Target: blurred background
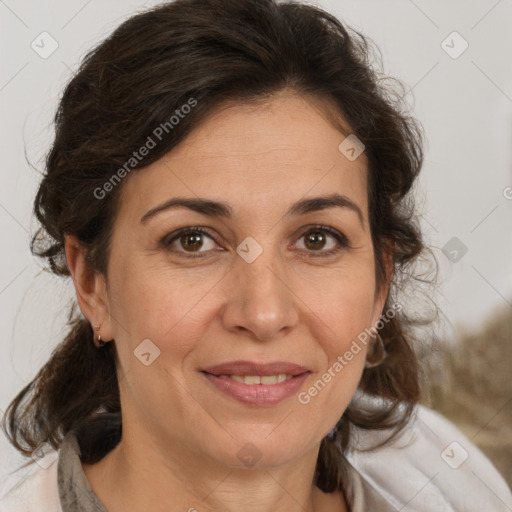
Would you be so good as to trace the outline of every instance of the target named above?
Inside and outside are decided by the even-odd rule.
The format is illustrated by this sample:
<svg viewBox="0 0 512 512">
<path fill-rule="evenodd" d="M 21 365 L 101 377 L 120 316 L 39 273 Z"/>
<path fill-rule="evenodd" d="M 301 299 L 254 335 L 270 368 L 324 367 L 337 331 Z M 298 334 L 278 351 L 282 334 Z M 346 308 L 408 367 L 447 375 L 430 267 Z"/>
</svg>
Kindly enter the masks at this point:
<svg viewBox="0 0 512 512">
<path fill-rule="evenodd" d="M 428 0 L 351 0 L 326 0 L 313 2 L 371 38 L 382 51 L 384 71 L 406 83 L 407 98 L 427 136 L 426 158 L 417 193 L 422 227 L 439 263 L 439 285 L 435 300 L 444 314 L 438 328 L 441 352 L 423 355 L 432 384 L 424 402 L 448 416 L 493 462 L 512 486 L 512 150 L 512 2 L 508 0 Z M 0 146 L 2 156 L 0 198 L 0 228 L 4 240 L 0 273 L 1 341 L 4 356 L 0 359 L 0 415 L 22 387 L 32 379 L 64 334 L 68 302 L 75 296 L 71 284 L 44 273 L 29 252 L 29 238 L 37 226 L 32 216 L 32 202 L 41 175 L 27 164 L 27 159 L 40 171 L 53 136 L 52 120 L 60 93 L 86 51 L 104 38 L 128 16 L 160 2 L 121 0 L 16 1 L 0 0 Z M 0 478 L 23 460 L 0 435 Z"/>
</svg>

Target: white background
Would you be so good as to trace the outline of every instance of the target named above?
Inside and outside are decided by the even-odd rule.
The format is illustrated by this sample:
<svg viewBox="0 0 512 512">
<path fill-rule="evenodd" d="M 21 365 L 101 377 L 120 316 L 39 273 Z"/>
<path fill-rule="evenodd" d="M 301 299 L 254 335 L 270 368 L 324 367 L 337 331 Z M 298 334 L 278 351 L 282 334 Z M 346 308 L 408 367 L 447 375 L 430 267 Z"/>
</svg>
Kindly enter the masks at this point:
<svg viewBox="0 0 512 512">
<path fill-rule="evenodd" d="M 371 0 L 328 0 L 317 3 L 374 40 L 383 52 L 384 71 L 402 80 L 412 89 L 416 114 L 426 130 L 428 144 L 419 197 L 422 208 L 422 223 L 427 240 L 433 245 L 441 265 L 443 283 L 439 302 L 453 326 L 458 324 L 476 330 L 495 307 L 512 308 L 512 200 L 505 197 L 504 191 L 512 185 L 512 30 L 512 0 L 481 0 L 469 2 L 465 0 Z M 1 343 L 3 356 L 0 360 L 0 415 L 20 389 L 30 381 L 63 336 L 68 302 L 74 293 L 69 283 L 44 273 L 29 252 L 29 239 L 36 227 L 32 214 L 32 203 L 40 175 L 28 165 L 25 156 L 40 172 L 54 132 L 51 125 L 59 94 L 85 52 L 108 34 L 132 13 L 158 3 L 121 0 L 98 0 L 38 1 L 0 0 L 0 67 L 1 156 L 0 222 L 2 242 L 0 279 Z M 454 31 L 458 31 L 470 46 L 458 59 L 451 58 L 440 45 Z M 46 30 L 58 43 L 58 49 L 47 59 L 41 58 L 30 46 Z M 468 247 L 468 253 L 457 263 L 450 262 L 440 249 L 454 236 Z M 2 435 L 0 441 L 0 479 L 7 470 L 14 470 L 15 453 Z M 452 38 L 447 42 L 457 50 L 460 43 Z"/>
</svg>

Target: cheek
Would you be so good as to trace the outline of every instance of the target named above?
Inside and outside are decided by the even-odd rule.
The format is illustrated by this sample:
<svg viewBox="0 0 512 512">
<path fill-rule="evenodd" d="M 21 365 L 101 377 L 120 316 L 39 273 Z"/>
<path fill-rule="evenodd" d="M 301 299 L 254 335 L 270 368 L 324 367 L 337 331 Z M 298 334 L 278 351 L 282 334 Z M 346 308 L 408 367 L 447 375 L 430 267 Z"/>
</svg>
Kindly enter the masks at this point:
<svg viewBox="0 0 512 512">
<path fill-rule="evenodd" d="M 114 326 L 122 346 L 128 346 L 133 350 L 145 339 L 150 339 L 163 351 L 172 350 L 175 357 L 177 351 L 184 354 L 192 348 L 200 335 L 201 327 L 206 325 L 209 299 L 208 293 L 216 281 L 199 270 L 184 272 L 159 268 L 154 270 L 147 262 L 143 264 L 126 265 L 125 271 L 120 265 L 119 271 L 112 277 L 112 294 L 114 299 L 111 303 L 111 312 L 114 319 Z M 178 338 L 181 343 L 174 343 Z"/>
<path fill-rule="evenodd" d="M 161 407 L 162 402 L 169 404 L 169 410 L 163 416 L 174 414 L 185 415 L 189 402 L 188 395 L 182 396 L 183 366 L 188 354 L 194 349 L 200 340 L 206 324 L 204 314 L 205 303 L 201 299 L 207 292 L 199 282 L 194 286 L 180 281 L 175 275 L 165 271 L 154 272 L 147 268 L 132 266 L 131 275 L 120 272 L 113 281 L 113 289 L 116 299 L 113 304 L 112 313 L 120 362 L 125 374 L 125 382 L 121 392 L 126 394 L 124 398 L 125 403 L 136 403 L 150 415 Z M 146 359 L 147 367 L 144 361 L 144 353 L 150 353 Z"/>
<path fill-rule="evenodd" d="M 373 294 L 368 292 L 368 284 L 357 279 L 357 286 L 338 286 L 334 289 L 325 290 L 315 308 L 321 320 L 317 331 L 314 336 L 324 355 L 322 366 L 306 388 L 297 397 L 298 402 L 304 407 L 303 412 L 309 417 L 323 418 L 326 424 L 335 425 L 349 404 L 358 386 L 363 370 L 368 345 L 364 342 L 365 330 L 370 327 L 370 320 L 373 307 Z"/>
<path fill-rule="evenodd" d="M 364 329 L 370 327 L 374 306 L 375 283 L 370 270 L 363 269 L 359 272 L 353 268 L 349 271 L 340 273 L 322 281 L 315 287 L 304 288 L 305 302 L 309 302 L 313 311 L 317 314 L 324 333 L 323 339 L 328 340 L 330 351 L 344 352 L 350 344 Z"/>
<path fill-rule="evenodd" d="M 306 405 L 313 415 L 328 415 L 331 422 L 336 422 L 349 403 L 359 383 L 363 370 L 370 337 L 365 330 L 370 327 L 374 306 L 374 280 L 371 266 L 362 266 L 358 269 L 354 265 L 349 272 L 340 272 L 334 279 L 324 280 L 322 287 L 310 288 L 309 300 L 315 305 L 310 308 L 318 315 L 315 325 L 319 326 L 313 336 L 322 347 L 323 357 L 322 367 L 312 383 L 298 399 L 301 404 Z"/>
<path fill-rule="evenodd" d="M 374 304 L 373 299 L 373 295 L 370 296 L 365 290 L 353 290 L 351 293 L 347 288 L 338 297 L 331 302 L 329 322 L 333 325 L 332 330 L 335 334 L 332 343 L 329 348 L 329 353 L 331 360 L 339 355 L 343 354 L 350 349 L 354 342 L 370 327 Z M 366 350 L 365 345 L 362 345 L 362 353 Z"/>
</svg>

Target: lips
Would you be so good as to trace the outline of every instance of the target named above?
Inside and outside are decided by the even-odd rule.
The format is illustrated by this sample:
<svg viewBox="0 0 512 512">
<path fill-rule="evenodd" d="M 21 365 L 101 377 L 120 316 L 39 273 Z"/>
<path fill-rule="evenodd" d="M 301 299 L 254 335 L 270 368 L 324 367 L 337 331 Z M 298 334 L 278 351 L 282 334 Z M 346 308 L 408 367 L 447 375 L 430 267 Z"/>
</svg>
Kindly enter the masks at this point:
<svg viewBox="0 0 512 512">
<path fill-rule="evenodd" d="M 238 360 L 204 368 L 201 372 L 214 388 L 246 405 L 261 406 L 270 406 L 275 405 L 297 393 L 312 372 L 303 366 L 293 363 L 280 361 L 265 363 L 260 363 Z"/>
</svg>

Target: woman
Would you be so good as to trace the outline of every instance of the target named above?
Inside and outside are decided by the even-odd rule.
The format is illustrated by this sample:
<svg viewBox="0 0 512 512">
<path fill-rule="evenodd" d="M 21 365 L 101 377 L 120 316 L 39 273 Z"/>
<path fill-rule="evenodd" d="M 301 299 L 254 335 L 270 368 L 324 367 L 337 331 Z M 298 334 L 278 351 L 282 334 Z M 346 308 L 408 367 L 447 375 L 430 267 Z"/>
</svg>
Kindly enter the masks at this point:
<svg viewBox="0 0 512 512">
<path fill-rule="evenodd" d="M 484 455 L 444 418 L 420 405 L 421 390 L 413 324 L 398 297 L 424 247 L 409 195 L 422 164 L 421 132 L 382 85 L 380 76 L 370 67 L 367 41 L 318 8 L 269 0 L 178 0 L 130 18 L 88 55 L 65 90 L 56 117 L 56 135 L 34 206 L 42 228 L 32 241 L 34 254 L 46 258 L 54 274 L 72 277 L 80 310 L 71 309 L 69 333 L 34 380 L 17 395 L 4 416 L 4 429 L 16 448 L 33 459 L 30 472 L 17 480 L 0 503 L 0 510 L 118 511 L 274 511 L 511 510 L 511 494 L 504 481 Z"/>
</svg>

